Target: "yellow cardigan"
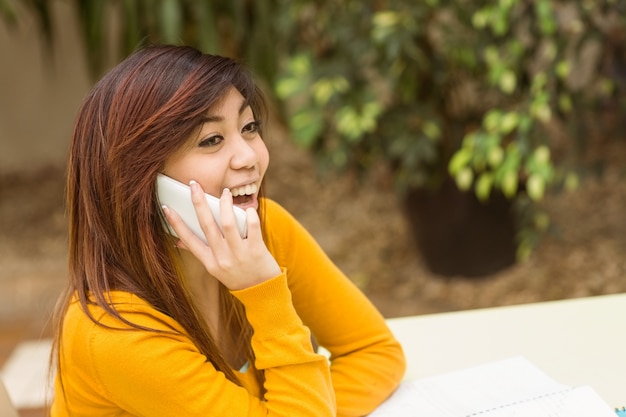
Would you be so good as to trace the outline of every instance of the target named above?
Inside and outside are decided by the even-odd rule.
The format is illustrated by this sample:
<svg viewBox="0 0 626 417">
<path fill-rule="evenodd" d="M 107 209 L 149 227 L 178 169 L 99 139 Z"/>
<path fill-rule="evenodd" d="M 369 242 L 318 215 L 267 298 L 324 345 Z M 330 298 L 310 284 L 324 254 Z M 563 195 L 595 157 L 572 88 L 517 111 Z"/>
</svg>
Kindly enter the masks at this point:
<svg viewBox="0 0 626 417">
<path fill-rule="evenodd" d="M 248 318 L 254 330 L 252 344 L 256 357 L 253 367 L 265 371 L 265 398 L 259 398 L 260 389 L 250 370 L 239 374 L 244 388 L 232 383 L 201 354 L 178 323 L 133 294 L 116 291 L 109 296 L 125 318 L 137 324 L 170 332 L 112 330 L 95 324 L 86 316 L 77 302 L 71 304 L 65 316 L 60 358 L 63 384 L 63 391 L 57 378 L 51 413 L 52 417 L 71 416 L 199 416 L 206 417 L 229 416 L 362 416 L 368 414 L 396 388 L 404 374 L 405 361 L 402 349 L 389 330 L 383 318 L 368 300 L 329 259 L 310 235 L 294 218 L 275 202 L 266 199 L 264 225 L 267 235 L 267 246 L 283 270 L 282 274 L 262 284 L 232 293 L 245 305 Z M 94 305 L 90 310 L 101 324 L 119 327 L 121 323 Z M 312 350 L 310 332 L 331 354 L 330 361 Z"/>
</svg>

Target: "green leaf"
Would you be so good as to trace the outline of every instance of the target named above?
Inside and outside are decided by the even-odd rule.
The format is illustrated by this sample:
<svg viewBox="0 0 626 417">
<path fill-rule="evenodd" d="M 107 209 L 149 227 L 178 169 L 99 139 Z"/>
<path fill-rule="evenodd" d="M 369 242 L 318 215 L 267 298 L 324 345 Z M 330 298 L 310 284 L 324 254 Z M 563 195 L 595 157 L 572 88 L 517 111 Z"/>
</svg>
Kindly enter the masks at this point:
<svg viewBox="0 0 626 417">
<path fill-rule="evenodd" d="M 569 61 L 567 60 L 562 60 L 556 65 L 556 69 L 555 71 L 558 77 L 562 79 L 566 79 L 569 75 L 571 71 L 571 65 Z"/>
<path fill-rule="evenodd" d="M 426 121 L 423 125 L 422 130 L 426 136 L 433 140 L 438 140 L 441 136 L 441 131 L 439 127 L 436 123 L 430 121 Z"/>
<path fill-rule="evenodd" d="M 367 103 L 363 106 L 363 110 L 361 116 L 361 128 L 363 132 L 370 133 L 374 131 L 377 125 L 377 120 L 382 111 L 382 106 L 378 102 L 372 101 Z"/>
<path fill-rule="evenodd" d="M 504 158 L 504 152 L 502 148 L 498 145 L 497 146 L 491 147 L 487 155 L 487 161 L 488 163 L 491 167 L 496 168 L 501 164 Z"/>
<path fill-rule="evenodd" d="M 493 33 L 497 36 L 502 36 L 508 31 L 509 27 L 509 23 L 507 17 L 508 17 L 506 12 L 498 11 L 499 12 L 492 13 L 491 16 L 490 22 Z"/>
<path fill-rule="evenodd" d="M 483 9 L 476 11 L 472 16 L 472 23 L 473 27 L 477 29 L 481 29 L 485 28 L 488 22 L 489 18 L 488 13 L 485 9 Z"/>
<path fill-rule="evenodd" d="M 530 198 L 534 201 L 538 201 L 542 199 L 544 195 L 545 191 L 545 186 L 546 186 L 543 176 L 533 173 L 529 177 L 527 181 L 527 191 Z"/>
<path fill-rule="evenodd" d="M 516 258 L 520 261 L 525 261 L 529 259 L 533 251 L 533 246 L 530 242 L 523 241 L 519 243 L 516 253 Z"/>
<path fill-rule="evenodd" d="M 518 188 L 518 174 L 517 170 L 507 170 L 503 176 L 502 180 L 500 184 L 502 191 L 507 198 L 511 198 L 515 196 L 517 192 Z"/>
<path fill-rule="evenodd" d="M 518 126 L 519 132 L 524 134 L 529 132 L 533 125 L 533 119 L 527 115 L 521 115 L 520 118 Z"/>
<path fill-rule="evenodd" d="M 450 161 L 448 165 L 448 170 L 451 176 L 455 176 L 463 169 L 468 165 L 472 158 L 472 152 L 467 148 L 463 147 L 455 152 Z"/>
<path fill-rule="evenodd" d="M 481 174 L 478 179 L 475 186 L 475 193 L 478 199 L 482 201 L 486 201 L 489 197 L 492 188 L 493 182 L 493 174 L 486 172 Z"/>
<path fill-rule="evenodd" d="M 540 231 L 546 231 L 548 228 L 550 224 L 550 218 L 546 213 L 542 212 L 539 212 L 534 215 L 534 224 L 536 229 Z"/>
<path fill-rule="evenodd" d="M 282 99 L 286 99 L 294 96 L 305 89 L 306 85 L 303 79 L 295 78 L 282 78 L 277 81 L 275 89 L 277 96 Z"/>
<path fill-rule="evenodd" d="M 506 69 L 500 77 L 498 83 L 500 88 L 504 93 L 509 94 L 513 93 L 515 91 L 517 84 L 517 76 L 512 70 Z"/>
<path fill-rule="evenodd" d="M 573 107 L 573 105 L 572 100 L 570 95 L 566 93 L 562 93 L 559 95 L 558 102 L 558 106 L 561 111 L 565 113 L 568 113 L 572 111 Z"/>
<path fill-rule="evenodd" d="M 382 11 L 375 13 L 372 19 L 372 23 L 376 26 L 383 27 L 392 27 L 397 25 L 400 19 L 400 15 L 397 12 L 389 10 L 385 10 L 387 11 Z"/>
<path fill-rule="evenodd" d="M 553 12 L 551 2 L 550 0 L 535 0 L 535 10 L 538 17 L 539 27 L 543 34 L 548 36 L 554 34 L 557 26 L 556 17 Z"/>
<path fill-rule="evenodd" d="M 315 82 L 311 88 L 314 99 L 318 105 L 323 106 L 327 104 L 333 95 L 344 92 L 349 88 L 349 84 L 345 77 L 338 76 L 331 78 L 322 78 Z"/>
<path fill-rule="evenodd" d="M 543 101 L 536 101 L 531 104 L 531 115 L 538 120 L 542 122 L 546 123 L 550 121 L 552 116 L 552 111 L 548 103 Z"/>
<path fill-rule="evenodd" d="M 487 63 L 490 66 L 497 65 L 495 64 L 500 63 L 500 59 L 498 49 L 494 46 L 490 45 L 485 48 L 484 56 Z"/>
<path fill-rule="evenodd" d="M 545 145 L 539 145 L 534 151 L 534 156 L 538 164 L 544 165 L 550 163 L 550 149 Z"/>
<path fill-rule="evenodd" d="M 474 175 L 472 169 L 468 167 L 465 167 L 458 172 L 454 177 L 456 183 L 459 190 L 464 191 L 469 190 L 472 184 Z"/>
<path fill-rule="evenodd" d="M 376 102 L 368 102 L 363 105 L 361 112 L 349 105 L 344 106 L 338 110 L 334 117 L 338 132 L 342 134 L 349 142 L 356 143 L 362 138 L 364 134 L 374 131 L 377 125 L 377 119 L 383 109 L 380 104 Z"/>
<path fill-rule="evenodd" d="M 313 96 L 315 100 L 318 105 L 322 106 L 326 105 L 334 93 L 334 89 L 329 79 L 321 79 L 313 84 L 312 89 Z"/>
<path fill-rule="evenodd" d="M 531 89 L 531 93 L 536 94 L 543 90 L 547 84 L 548 78 L 545 72 L 541 71 L 534 75 L 532 82 Z"/>
<path fill-rule="evenodd" d="M 290 126 L 294 133 L 294 141 L 300 146 L 307 148 L 311 147 L 322 132 L 323 122 L 321 114 L 313 110 L 305 109 L 293 115 L 290 119 Z"/>
<path fill-rule="evenodd" d="M 483 126 L 487 132 L 495 132 L 499 130 L 500 125 L 502 116 L 502 112 L 497 109 L 493 109 L 488 112 L 483 119 Z"/>
<path fill-rule="evenodd" d="M 293 76 L 309 76 L 311 69 L 311 63 L 310 58 L 304 54 L 300 54 L 289 60 L 288 68 L 289 66 L 289 72 L 293 74 Z"/>
<path fill-rule="evenodd" d="M 499 0 L 498 2 L 499 6 L 502 9 L 506 9 L 508 12 L 508 9 L 510 9 L 519 1 L 517 0 Z"/>
<path fill-rule="evenodd" d="M 478 138 L 478 134 L 475 132 L 470 132 L 463 137 L 463 147 L 472 150 L 476 147 L 478 142 L 479 142 Z"/>
<path fill-rule="evenodd" d="M 337 113 L 335 118 L 338 131 L 348 139 L 349 141 L 354 142 L 361 136 L 362 132 L 360 125 L 360 119 L 356 109 L 348 106 L 343 106 Z"/>
<path fill-rule="evenodd" d="M 500 125 L 500 132 L 504 135 L 511 133 L 518 125 L 520 121 L 520 118 L 517 112 L 506 112 L 502 117 Z"/>
<path fill-rule="evenodd" d="M 575 190 L 578 189 L 579 185 L 579 178 L 577 174 L 572 172 L 569 172 L 566 176 L 564 181 L 565 189 L 570 192 Z"/>
</svg>

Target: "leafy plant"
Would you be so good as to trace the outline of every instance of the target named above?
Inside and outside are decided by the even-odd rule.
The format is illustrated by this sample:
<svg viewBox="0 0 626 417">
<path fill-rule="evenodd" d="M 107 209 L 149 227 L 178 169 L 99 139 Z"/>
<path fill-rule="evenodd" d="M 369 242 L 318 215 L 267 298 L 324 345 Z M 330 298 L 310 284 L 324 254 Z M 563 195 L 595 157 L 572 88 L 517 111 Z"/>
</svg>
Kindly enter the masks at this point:
<svg viewBox="0 0 626 417">
<path fill-rule="evenodd" d="M 279 96 L 295 141 L 317 155 L 323 169 L 369 169 L 375 161 L 383 160 L 390 166 L 400 197 L 417 188 L 435 189 L 451 177 L 460 190 L 473 193 L 485 203 L 497 193 L 508 197 L 520 208 L 519 258 L 526 257 L 550 221 L 537 204 L 552 187 L 574 188 L 578 180 L 573 162 L 577 152 L 582 152 L 589 136 L 588 115 L 598 111 L 622 109 L 626 62 L 623 54 L 626 36 L 625 0 L 583 0 L 576 2 L 553 0 L 428 0 L 418 1 L 396 0 L 277 0 L 257 1 L 235 0 L 73 0 L 80 20 L 87 55 L 94 75 L 102 70 L 112 20 L 119 31 L 118 55 L 123 57 L 142 43 L 154 41 L 192 44 L 207 51 L 243 57 Z M 54 35 L 51 13 L 52 0 L 24 0 L 38 17 L 45 40 Z M 9 0 L 0 0 L 0 11 L 7 21 L 17 20 L 16 6 Z M 565 132 L 558 140 L 553 133 L 556 129 Z"/>
<path fill-rule="evenodd" d="M 622 38 L 626 32 L 622 1 L 564 2 L 549 0 L 450 1 L 436 0 L 417 2 L 391 1 L 297 2 L 288 48 L 290 53 L 277 86 L 278 95 L 286 102 L 295 139 L 321 156 L 327 165 L 368 169 L 372 159 L 382 157 L 391 163 L 400 192 L 413 187 L 438 186 L 448 174 L 461 190 L 473 191 L 481 201 L 487 201 L 495 191 L 517 201 L 526 213 L 520 216 L 519 258 L 527 257 L 542 231 L 546 229 L 550 221 L 537 204 L 551 186 L 576 187 L 577 175 L 565 162 L 584 140 L 584 133 L 577 137 L 572 132 L 585 132 L 583 114 L 608 101 L 622 106 L 618 92 L 624 89 L 623 80 L 614 79 L 617 68 L 605 65 L 623 45 Z M 570 129 L 568 141 L 562 146 L 552 139 L 555 126 Z M 596 60 L 589 60 L 589 48 L 596 50 Z M 297 16 L 316 16 L 308 20 Z"/>
</svg>

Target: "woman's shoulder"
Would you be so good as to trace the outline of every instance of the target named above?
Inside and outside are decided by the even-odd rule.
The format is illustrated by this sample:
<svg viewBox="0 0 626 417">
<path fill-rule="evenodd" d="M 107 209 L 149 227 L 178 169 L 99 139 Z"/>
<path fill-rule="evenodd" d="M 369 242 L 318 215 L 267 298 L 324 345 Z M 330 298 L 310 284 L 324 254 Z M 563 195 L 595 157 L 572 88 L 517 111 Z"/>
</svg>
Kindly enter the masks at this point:
<svg viewBox="0 0 626 417">
<path fill-rule="evenodd" d="M 295 231 L 301 227 L 299 223 L 291 213 L 279 203 L 269 198 L 263 198 L 261 202 L 262 212 L 262 221 L 266 236 L 273 240 L 282 240 L 287 238 L 292 235 Z"/>
<path fill-rule="evenodd" d="M 121 291 L 111 291 L 107 296 L 108 303 L 115 308 L 119 316 L 114 315 L 105 307 L 91 303 L 85 308 L 76 298 L 69 303 L 63 322 L 60 345 L 62 355 L 76 365 L 95 369 L 99 366 L 101 371 L 117 361 L 121 354 L 128 358 L 133 355 L 143 355 L 148 351 L 171 351 L 175 345 L 177 349 L 191 351 L 196 350 L 191 340 L 180 324 L 155 308 L 135 294 Z"/>
<path fill-rule="evenodd" d="M 76 296 L 69 302 L 64 321 L 64 329 L 72 328 L 86 332 L 120 330 L 127 330 L 133 328 L 142 328 L 181 333 L 182 327 L 170 317 L 163 313 L 134 293 L 123 291 L 109 291 L 105 296 L 106 306 L 96 303 L 92 297 L 86 305 L 82 304 Z"/>
<path fill-rule="evenodd" d="M 292 217 L 290 213 L 278 202 L 272 199 L 264 196 L 261 200 L 261 205 L 264 215 L 268 218 L 273 219 L 277 217 Z"/>
<path fill-rule="evenodd" d="M 142 380 L 142 375 L 148 375 L 147 370 L 169 370 L 185 365 L 183 358 L 188 358 L 190 351 L 198 355 L 196 363 L 203 363 L 203 356 L 179 324 L 136 295 L 128 292 L 112 291 L 107 294 L 107 301 L 119 314 L 119 318 L 103 306 L 91 303 L 86 308 L 75 298 L 69 303 L 64 320 L 59 345 L 59 354 L 67 381 L 78 381 L 82 384 L 93 384 L 100 393 L 107 392 L 113 387 L 120 388 L 120 381 L 132 374 L 134 379 Z"/>
</svg>

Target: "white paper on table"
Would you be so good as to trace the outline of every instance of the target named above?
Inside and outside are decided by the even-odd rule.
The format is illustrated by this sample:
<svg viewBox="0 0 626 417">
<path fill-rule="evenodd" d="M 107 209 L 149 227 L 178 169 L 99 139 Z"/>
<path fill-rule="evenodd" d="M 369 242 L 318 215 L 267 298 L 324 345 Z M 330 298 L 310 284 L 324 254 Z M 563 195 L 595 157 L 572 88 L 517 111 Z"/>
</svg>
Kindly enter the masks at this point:
<svg viewBox="0 0 626 417">
<path fill-rule="evenodd" d="M 544 373 L 522 356 L 508 359 L 427 378 L 403 382 L 396 392 L 376 410 L 369 417 L 612 417 L 616 417 L 611 408 L 589 387 L 572 387 L 558 383 Z"/>
</svg>

